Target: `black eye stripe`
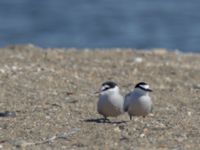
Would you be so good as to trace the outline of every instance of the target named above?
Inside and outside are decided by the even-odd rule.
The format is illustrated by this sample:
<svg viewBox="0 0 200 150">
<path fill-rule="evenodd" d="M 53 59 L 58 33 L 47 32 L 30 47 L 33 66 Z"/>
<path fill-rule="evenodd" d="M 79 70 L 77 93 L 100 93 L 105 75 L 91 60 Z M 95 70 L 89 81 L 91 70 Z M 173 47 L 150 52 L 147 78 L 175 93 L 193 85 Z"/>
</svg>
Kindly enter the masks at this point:
<svg viewBox="0 0 200 150">
<path fill-rule="evenodd" d="M 152 90 L 151 89 L 147 89 L 140 86 L 137 87 L 143 90 L 148 92 L 152 92 Z"/>
<path fill-rule="evenodd" d="M 152 92 L 152 90 L 148 88 L 143 87 L 146 86 L 148 86 L 148 84 L 144 82 L 138 82 L 140 83 L 136 84 L 135 88 L 139 88 L 145 91 Z"/>
<path fill-rule="evenodd" d="M 109 87 L 104 88 L 102 91 L 105 91 L 111 88 Z"/>
<path fill-rule="evenodd" d="M 139 88 L 143 90 L 147 91 L 149 90 L 143 87 L 139 86 Z"/>
</svg>

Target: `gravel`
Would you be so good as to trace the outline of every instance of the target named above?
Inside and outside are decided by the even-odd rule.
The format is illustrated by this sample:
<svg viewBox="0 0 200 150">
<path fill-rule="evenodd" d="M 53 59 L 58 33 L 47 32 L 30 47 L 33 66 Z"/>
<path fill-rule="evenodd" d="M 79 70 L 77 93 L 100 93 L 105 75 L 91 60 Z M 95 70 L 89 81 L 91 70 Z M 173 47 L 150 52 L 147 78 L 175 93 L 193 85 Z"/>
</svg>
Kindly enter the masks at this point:
<svg viewBox="0 0 200 150">
<path fill-rule="evenodd" d="M 133 49 L 85 49 L 79 50 L 71 48 L 72 49 L 44 49 L 31 45 L 19 45 L 17 46 L 10 46 L 0 49 L 0 113 L 10 112 L 15 115 L 11 117 L 4 116 L 0 116 L 0 149 L 14 149 L 18 148 L 34 150 L 45 149 L 81 149 L 85 150 L 92 149 L 123 149 L 127 150 L 134 149 L 138 150 L 143 149 L 199 149 L 200 145 L 200 87 L 200 54 L 180 53 L 170 52 L 164 49 L 154 49 L 147 51 L 142 50 L 138 51 Z M 124 114 L 116 118 L 110 118 L 111 122 L 105 123 L 98 120 L 102 117 L 96 112 L 96 106 L 98 98 L 94 93 L 100 88 L 101 83 L 108 80 L 112 80 L 118 83 L 121 89 L 121 93 L 124 95 L 131 90 L 137 82 L 144 81 L 148 83 L 154 91 L 151 95 L 154 105 L 154 112 L 145 118 L 137 117 L 130 121 L 128 115 Z"/>
</svg>

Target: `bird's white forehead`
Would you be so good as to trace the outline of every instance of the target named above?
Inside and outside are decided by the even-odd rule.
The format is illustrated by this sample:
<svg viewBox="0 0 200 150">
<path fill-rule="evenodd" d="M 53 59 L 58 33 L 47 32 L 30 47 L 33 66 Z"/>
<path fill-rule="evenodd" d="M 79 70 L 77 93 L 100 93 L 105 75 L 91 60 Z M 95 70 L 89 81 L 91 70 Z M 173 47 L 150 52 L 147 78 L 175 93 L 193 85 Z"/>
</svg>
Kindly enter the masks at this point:
<svg viewBox="0 0 200 150">
<path fill-rule="evenodd" d="M 104 89 L 111 87 L 107 85 L 105 85 L 101 87 L 101 91 L 106 90 Z"/>
<path fill-rule="evenodd" d="M 141 85 L 139 86 L 145 89 L 149 89 L 150 87 L 150 86 L 146 84 L 147 85 Z"/>
</svg>

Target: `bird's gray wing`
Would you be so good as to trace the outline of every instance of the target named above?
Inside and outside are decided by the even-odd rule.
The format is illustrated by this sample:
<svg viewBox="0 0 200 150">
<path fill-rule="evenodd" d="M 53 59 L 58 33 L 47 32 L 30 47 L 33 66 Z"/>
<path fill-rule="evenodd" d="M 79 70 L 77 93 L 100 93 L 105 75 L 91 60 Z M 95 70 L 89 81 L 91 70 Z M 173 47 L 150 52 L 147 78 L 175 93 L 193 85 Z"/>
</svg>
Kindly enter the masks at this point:
<svg viewBox="0 0 200 150">
<path fill-rule="evenodd" d="M 129 93 L 125 96 L 124 105 L 124 111 L 127 112 L 128 110 L 130 99 L 131 93 Z"/>
</svg>

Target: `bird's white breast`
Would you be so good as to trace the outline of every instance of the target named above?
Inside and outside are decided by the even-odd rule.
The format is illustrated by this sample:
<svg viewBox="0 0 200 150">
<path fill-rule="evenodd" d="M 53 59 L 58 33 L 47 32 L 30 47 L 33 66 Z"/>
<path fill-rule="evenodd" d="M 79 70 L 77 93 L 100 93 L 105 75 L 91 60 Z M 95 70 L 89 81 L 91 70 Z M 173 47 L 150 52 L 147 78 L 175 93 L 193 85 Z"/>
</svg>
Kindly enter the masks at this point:
<svg viewBox="0 0 200 150">
<path fill-rule="evenodd" d="M 150 95 L 142 95 L 132 94 L 130 98 L 129 96 L 129 100 L 128 113 L 132 115 L 141 116 L 145 116 L 149 113 L 151 112 L 152 106 L 152 102 L 150 97 L 148 96 Z"/>
<path fill-rule="evenodd" d="M 109 95 L 105 94 L 106 95 L 101 95 L 99 98 L 98 104 L 97 107 L 99 113 L 105 116 L 117 116 L 121 114 L 122 112 L 123 114 L 123 105 L 124 101 L 123 97 L 119 94 L 113 94 Z"/>
</svg>

